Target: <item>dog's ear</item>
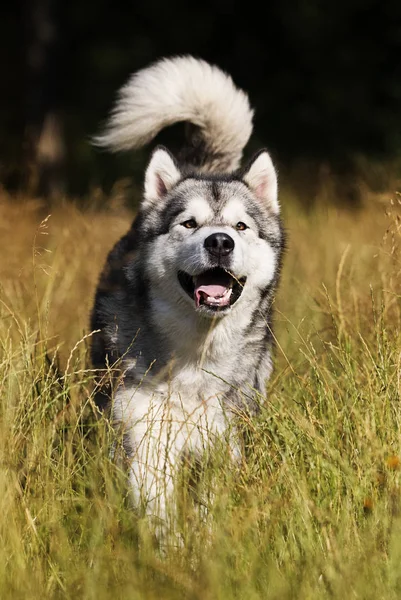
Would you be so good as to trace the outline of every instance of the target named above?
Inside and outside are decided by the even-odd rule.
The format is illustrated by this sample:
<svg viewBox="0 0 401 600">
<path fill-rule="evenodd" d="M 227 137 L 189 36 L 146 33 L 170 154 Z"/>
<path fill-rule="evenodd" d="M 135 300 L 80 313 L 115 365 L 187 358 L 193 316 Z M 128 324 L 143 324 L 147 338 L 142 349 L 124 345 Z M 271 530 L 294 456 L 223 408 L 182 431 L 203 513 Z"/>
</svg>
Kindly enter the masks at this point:
<svg viewBox="0 0 401 600">
<path fill-rule="evenodd" d="M 277 174 L 270 156 L 266 150 L 261 150 L 250 162 L 242 173 L 242 179 L 248 186 L 258 199 L 262 201 L 274 214 L 279 214 L 280 208 L 278 201 L 278 191 Z"/>
<path fill-rule="evenodd" d="M 154 150 L 145 174 L 144 204 L 159 203 L 162 199 L 181 178 L 181 174 L 172 155 L 163 147 L 159 146 Z"/>
</svg>

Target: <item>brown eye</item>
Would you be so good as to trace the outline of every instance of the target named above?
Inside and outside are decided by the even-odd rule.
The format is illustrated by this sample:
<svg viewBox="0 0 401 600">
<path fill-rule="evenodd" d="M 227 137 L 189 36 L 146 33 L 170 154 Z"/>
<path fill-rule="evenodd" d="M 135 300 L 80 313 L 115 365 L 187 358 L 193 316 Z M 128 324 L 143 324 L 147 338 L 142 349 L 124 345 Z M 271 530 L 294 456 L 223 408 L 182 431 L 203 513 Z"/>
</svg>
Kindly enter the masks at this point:
<svg viewBox="0 0 401 600">
<path fill-rule="evenodd" d="M 197 227 L 197 223 L 196 223 L 195 219 L 190 219 L 182 223 L 182 227 L 183 226 L 188 229 L 192 229 Z"/>
<path fill-rule="evenodd" d="M 241 222 L 238 222 L 236 225 L 236 229 L 239 231 L 243 231 L 247 229 L 248 227 L 245 223 Z"/>
</svg>

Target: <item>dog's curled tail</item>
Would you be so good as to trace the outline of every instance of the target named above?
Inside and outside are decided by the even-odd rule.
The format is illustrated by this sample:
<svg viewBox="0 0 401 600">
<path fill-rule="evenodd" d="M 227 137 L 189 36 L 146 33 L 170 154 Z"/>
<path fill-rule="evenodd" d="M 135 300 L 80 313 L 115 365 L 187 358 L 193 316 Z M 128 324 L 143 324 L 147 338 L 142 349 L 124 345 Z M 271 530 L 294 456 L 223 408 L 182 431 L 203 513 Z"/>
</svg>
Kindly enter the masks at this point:
<svg viewBox="0 0 401 600">
<path fill-rule="evenodd" d="M 149 142 L 164 128 L 179 122 L 188 122 L 195 126 L 191 128 L 187 146 L 183 150 L 181 158 L 187 163 L 205 172 L 223 172 L 235 170 L 239 165 L 243 150 L 251 134 L 253 113 L 246 93 L 236 87 L 229 75 L 204 61 L 190 56 L 180 56 L 172 58 L 163 59 L 133 75 L 125 86 L 120 90 L 118 99 L 112 112 L 104 133 L 94 139 L 94 144 L 115 151 L 139 148 Z"/>
</svg>

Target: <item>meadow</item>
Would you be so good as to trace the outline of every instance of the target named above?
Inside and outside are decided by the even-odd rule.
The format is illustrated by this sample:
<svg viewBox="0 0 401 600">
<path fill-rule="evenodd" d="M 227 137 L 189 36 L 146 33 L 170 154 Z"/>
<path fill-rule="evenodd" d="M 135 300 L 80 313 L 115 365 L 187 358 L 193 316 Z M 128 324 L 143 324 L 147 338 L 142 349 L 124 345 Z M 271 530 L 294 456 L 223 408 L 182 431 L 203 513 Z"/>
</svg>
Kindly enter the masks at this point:
<svg viewBox="0 0 401 600">
<path fill-rule="evenodd" d="M 97 415 L 93 402 L 94 374 L 89 361 L 89 316 L 96 283 L 109 248 L 128 228 L 133 214 L 117 202 L 98 207 L 89 201 L 84 209 L 67 199 L 50 208 L 31 198 L 12 199 L 0 194 L 0 525 L 0 599 L 71 599 L 190 600 L 393 599 L 401 598 L 401 196 L 393 189 L 380 196 L 365 191 L 362 205 L 356 211 L 326 201 L 323 190 L 312 208 L 304 209 L 293 194 L 282 192 L 281 199 L 288 241 L 279 294 L 275 303 L 275 367 L 258 417 L 245 423 L 250 433 L 247 458 L 237 469 L 226 463 L 224 448 L 215 447 L 204 473 L 204 485 L 213 491 L 214 499 L 207 522 L 197 511 L 184 505 L 178 544 L 175 536 L 162 550 L 155 542 L 151 525 L 137 516 L 128 503 L 124 471 L 109 456 L 114 434 L 106 417 Z"/>
</svg>

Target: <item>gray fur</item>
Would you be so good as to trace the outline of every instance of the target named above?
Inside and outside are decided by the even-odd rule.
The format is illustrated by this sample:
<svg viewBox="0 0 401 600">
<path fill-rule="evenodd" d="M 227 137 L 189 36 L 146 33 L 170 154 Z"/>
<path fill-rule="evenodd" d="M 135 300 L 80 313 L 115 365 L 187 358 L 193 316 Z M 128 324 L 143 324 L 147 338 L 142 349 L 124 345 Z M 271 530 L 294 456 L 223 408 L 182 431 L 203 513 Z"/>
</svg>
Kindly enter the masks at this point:
<svg viewBox="0 0 401 600">
<path fill-rule="evenodd" d="M 257 393 L 263 394 L 272 369 L 272 305 L 279 276 L 284 242 L 277 198 L 277 180 L 275 170 L 266 151 L 260 152 L 242 172 L 212 173 L 215 156 L 211 153 L 209 167 L 199 172 L 178 164 L 164 148 L 156 148 L 146 172 L 143 202 L 131 229 L 110 253 L 98 287 L 92 317 L 92 329 L 102 329 L 93 342 L 92 359 L 97 368 L 117 364 L 120 374 L 112 405 L 112 420 L 122 429 L 130 465 L 130 478 L 135 502 L 144 504 L 147 512 L 166 520 L 178 464 L 184 453 L 200 452 L 218 435 L 223 435 L 230 430 L 239 412 L 256 412 L 258 408 Z M 207 89 L 202 89 L 203 104 L 199 107 L 201 122 L 207 122 Z M 238 137 L 231 147 L 229 135 L 225 151 L 228 157 L 238 150 Z M 231 98 L 226 98 L 213 106 L 214 118 Z M 176 78 L 181 62 L 170 59 L 174 66 L 169 75 Z M 208 144 L 213 146 L 213 128 L 208 131 Z M 233 455 L 239 454 L 232 436 Z M 180 81 L 188 75 L 188 61 Z M 249 125 L 249 104 L 244 118 Z M 100 400 L 107 403 L 107 390 Z M 150 140 L 154 132 L 150 130 L 146 134 Z"/>
</svg>

